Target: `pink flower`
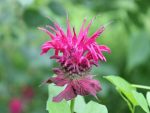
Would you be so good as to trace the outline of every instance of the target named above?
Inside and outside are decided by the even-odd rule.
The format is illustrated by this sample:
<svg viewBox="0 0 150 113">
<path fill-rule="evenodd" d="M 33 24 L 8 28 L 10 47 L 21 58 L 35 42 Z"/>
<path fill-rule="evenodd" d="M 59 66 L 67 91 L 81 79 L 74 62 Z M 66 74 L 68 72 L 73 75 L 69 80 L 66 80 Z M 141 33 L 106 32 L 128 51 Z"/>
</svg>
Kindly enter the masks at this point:
<svg viewBox="0 0 150 113">
<path fill-rule="evenodd" d="M 9 106 L 10 110 L 10 113 L 22 113 L 23 109 L 22 111 L 22 101 L 21 100 L 17 98 L 13 98 L 10 102 Z"/>
<path fill-rule="evenodd" d="M 104 45 L 100 45 L 95 41 L 104 30 L 106 28 L 103 26 L 98 29 L 92 36 L 88 36 L 88 32 L 90 27 L 92 23 L 95 18 L 92 19 L 86 28 L 84 28 L 86 21 L 86 19 L 84 19 L 83 23 L 80 30 L 79 34 L 77 35 L 75 31 L 75 28 L 73 28 L 73 34 L 70 27 L 70 24 L 67 17 L 67 31 L 66 35 L 65 33 L 59 25 L 55 22 L 54 23 L 55 28 L 51 26 L 46 26 L 54 32 L 54 34 L 44 28 L 38 28 L 41 30 L 45 32 L 50 36 L 51 40 L 50 40 L 46 42 L 42 45 L 42 50 L 41 54 L 43 54 L 47 53 L 50 49 L 54 49 L 55 54 L 49 58 L 54 59 L 58 60 L 57 61 L 60 65 L 60 67 L 54 70 L 54 71 L 57 76 L 49 79 L 47 82 L 49 83 L 53 83 L 59 86 L 62 86 L 67 85 L 64 91 L 63 91 L 57 96 L 53 98 L 53 101 L 58 102 L 62 100 L 62 99 L 69 100 L 76 97 L 78 95 L 86 95 L 90 94 L 96 97 L 96 93 L 100 91 L 101 89 L 100 85 L 98 81 L 93 79 L 92 74 L 91 76 L 90 71 L 93 65 L 98 65 L 98 61 L 106 61 L 106 59 L 102 53 L 102 52 L 106 52 L 110 53 L 110 49 L 106 46 Z"/>
</svg>

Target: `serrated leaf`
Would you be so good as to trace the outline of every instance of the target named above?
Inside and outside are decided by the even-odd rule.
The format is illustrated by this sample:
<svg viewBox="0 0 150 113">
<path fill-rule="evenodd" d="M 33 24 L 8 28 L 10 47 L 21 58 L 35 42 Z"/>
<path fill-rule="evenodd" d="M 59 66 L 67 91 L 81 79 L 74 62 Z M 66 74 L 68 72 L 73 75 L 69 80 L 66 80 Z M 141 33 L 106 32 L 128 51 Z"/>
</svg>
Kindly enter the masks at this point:
<svg viewBox="0 0 150 113">
<path fill-rule="evenodd" d="M 133 93 L 132 95 L 132 91 L 136 91 L 136 89 L 132 87 L 129 83 L 120 77 L 116 76 L 106 76 L 108 77 L 104 77 L 111 82 L 111 83 L 115 85 L 117 89 L 123 93 L 130 101 L 135 107 L 137 104 L 136 100 L 135 99 Z"/>
<path fill-rule="evenodd" d="M 49 113 L 71 113 L 69 105 L 66 101 L 62 101 L 58 103 L 50 101 L 49 99 L 47 102 L 47 109 Z"/>
<path fill-rule="evenodd" d="M 99 104 L 93 101 L 90 101 L 86 106 L 83 113 L 108 113 L 106 106 Z"/>
<path fill-rule="evenodd" d="M 135 91 L 132 92 L 139 106 L 141 106 L 141 107 L 146 113 L 150 113 L 147 102 L 145 98 L 142 93 L 139 93 Z"/>
<path fill-rule="evenodd" d="M 148 104 L 149 104 L 149 108 L 150 106 L 150 92 L 147 92 L 146 96 Z"/>
</svg>

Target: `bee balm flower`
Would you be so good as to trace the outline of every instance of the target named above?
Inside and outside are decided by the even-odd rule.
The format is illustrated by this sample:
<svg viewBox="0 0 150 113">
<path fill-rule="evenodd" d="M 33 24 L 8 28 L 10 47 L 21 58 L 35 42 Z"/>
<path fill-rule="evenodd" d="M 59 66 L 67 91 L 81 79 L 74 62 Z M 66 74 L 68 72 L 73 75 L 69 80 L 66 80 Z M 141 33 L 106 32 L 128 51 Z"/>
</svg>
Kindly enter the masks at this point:
<svg viewBox="0 0 150 113">
<path fill-rule="evenodd" d="M 84 28 L 86 20 L 85 18 L 83 22 L 79 33 L 78 36 L 75 31 L 75 28 L 73 28 L 73 33 L 71 30 L 69 22 L 67 18 L 67 31 L 66 35 L 65 33 L 59 25 L 55 22 L 54 23 L 55 28 L 51 26 L 47 26 L 55 33 L 52 33 L 46 29 L 44 28 L 38 28 L 41 30 L 45 32 L 49 35 L 51 39 L 43 44 L 42 46 L 42 50 L 41 54 L 45 54 L 46 53 L 51 49 L 53 49 L 55 53 L 54 55 L 49 58 L 53 59 L 57 59 L 56 60 L 60 65 L 60 67 L 54 69 L 54 74 L 55 72 L 56 76 L 48 79 L 46 83 L 53 83 L 57 85 L 58 86 L 62 86 L 66 85 L 66 88 L 57 96 L 53 98 L 53 101 L 58 102 L 64 99 L 66 100 L 70 100 L 74 98 L 78 95 L 82 95 L 82 96 L 90 94 L 96 97 L 96 93 L 100 91 L 101 87 L 98 81 L 94 79 L 93 80 L 93 75 L 90 74 L 90 71 L 93 65 L 98 65 L 98 61 L 106 61 L 106 59 L 102 53 L 102 52 L 106 52 L 110 53 L 110 49 L 106 46 L 104 45 L 100 45 L 95 41 L 104 30 L 106 28 L 103 26 L 98 29 L 92 36 L 88 36 L 88 32 L 91 25 L 94 19 L 94 17 L 90 22 L 86 28 Z"/>
</svg>

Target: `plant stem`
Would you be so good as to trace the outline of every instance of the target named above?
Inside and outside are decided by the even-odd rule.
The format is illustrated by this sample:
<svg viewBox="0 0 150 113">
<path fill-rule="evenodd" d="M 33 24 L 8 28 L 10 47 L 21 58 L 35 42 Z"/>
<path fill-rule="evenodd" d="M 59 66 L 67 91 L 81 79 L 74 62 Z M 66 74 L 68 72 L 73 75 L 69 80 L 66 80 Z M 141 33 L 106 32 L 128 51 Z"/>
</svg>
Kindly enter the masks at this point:
<svg viewBox="0 0 150 113">
<path fill-rule="evenodd" d="M 74 113 L 74 111 L 75 99 L 72 99 L 70 105 L 71 113 Z"/>
<path fill-rule="evenodd" d="M 146 86 L 140 85 L 132 84 L 132 87 L 143 89 L 145 89 L 150 90 L 150 86 Z"/>
<path fill-rule="evenodd" d="M 132 113 L 136 112 L 135 111 L 135 106 L 133 106 Z"/>
</svg>

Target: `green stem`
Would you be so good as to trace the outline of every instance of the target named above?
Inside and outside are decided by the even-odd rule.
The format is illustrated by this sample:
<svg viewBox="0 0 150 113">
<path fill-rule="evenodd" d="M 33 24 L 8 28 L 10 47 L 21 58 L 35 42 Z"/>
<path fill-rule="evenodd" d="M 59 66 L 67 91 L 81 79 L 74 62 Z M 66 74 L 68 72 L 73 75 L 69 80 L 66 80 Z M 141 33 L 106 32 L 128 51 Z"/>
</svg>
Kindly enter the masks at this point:
<svg viewBox="0 0 150 113">
<path fill-rule="evenodd" d="M 72 99 L 70 105 L 71 113 L 74 113 L 74 111 L 75 99 Z"/>
<path fill-rule="evenodd" d="M 135 106 L 133 106 L 132 113 L 136 112 L 135 111 Z"/>
<path fill-rule="evenodd" d="M 132 87 L 143 89 L 145 89 L 150 90 L 150 87 L 149 86 L 145 86 L 141 85 L 132 84 Z"/>
</svg>

